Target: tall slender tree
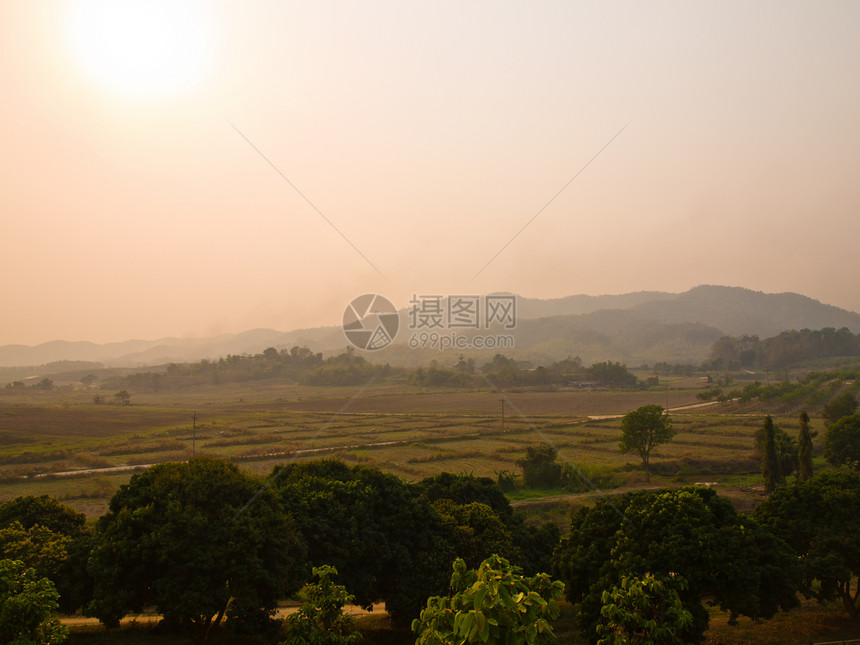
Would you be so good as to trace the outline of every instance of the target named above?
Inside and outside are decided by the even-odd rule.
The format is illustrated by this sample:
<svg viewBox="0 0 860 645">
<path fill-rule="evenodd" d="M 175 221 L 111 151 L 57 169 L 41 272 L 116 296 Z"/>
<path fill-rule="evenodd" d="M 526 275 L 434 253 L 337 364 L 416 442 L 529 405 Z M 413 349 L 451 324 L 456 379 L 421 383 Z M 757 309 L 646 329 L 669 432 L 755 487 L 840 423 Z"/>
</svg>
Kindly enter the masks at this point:
<svg viewBox="0 0 860 645">
<path fill-rule="evenodd" d="M 810 429 L 810 418 L 805 410 L 800 413 L 800 429 L 798 439 L 798 477 L 801 481 L 805 481 L 813 476 L 813 468 L 812 464 L 813 452 L 812 438 L 817 434 Z"/>
<path fill-rule="evenodd" d="M 767 415 L 763 424 L 764 436 L 764 446 L 762 460 L 762 473 L 764 480 L 765 490 L 769 495 L 778 487 L 785 484 L 785 479 L 783 475 L 776 449 L 775 432 L 775 428 L 771 416 Z"/>
</svg>

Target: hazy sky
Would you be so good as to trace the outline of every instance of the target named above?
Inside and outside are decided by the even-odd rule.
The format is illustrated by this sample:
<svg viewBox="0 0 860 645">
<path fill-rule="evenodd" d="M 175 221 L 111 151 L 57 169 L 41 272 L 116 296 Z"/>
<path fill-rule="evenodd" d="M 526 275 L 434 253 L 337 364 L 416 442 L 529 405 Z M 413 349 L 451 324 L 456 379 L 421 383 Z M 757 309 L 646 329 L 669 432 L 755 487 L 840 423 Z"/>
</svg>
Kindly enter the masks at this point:
<svg viewBox="0 0 860 645">
<path fill-rule="evenodd" d="M 405 307 L 411 294 L 460 294 L 508 291 L 541 298 L 648 290 L 682 291 L 704 282 L 802 293 L 832 304 L 860 311 L 860 37 L 860 2 L 846 2 L 289 2 L 148 2 L 145 15 L 110 13 L 98 2 L 3 0 L 0 4 L 0 303 L 0 344 L 208 335 L 265 326 L 283 330 L 338 322 L 347 302 L 359 293 L 378 292 Z M 626 124 L 630 125 L 476 278 L 477 273 Z M 385 277 L 380 276 L 232 126 L 236 126 Z"/>
</svg>

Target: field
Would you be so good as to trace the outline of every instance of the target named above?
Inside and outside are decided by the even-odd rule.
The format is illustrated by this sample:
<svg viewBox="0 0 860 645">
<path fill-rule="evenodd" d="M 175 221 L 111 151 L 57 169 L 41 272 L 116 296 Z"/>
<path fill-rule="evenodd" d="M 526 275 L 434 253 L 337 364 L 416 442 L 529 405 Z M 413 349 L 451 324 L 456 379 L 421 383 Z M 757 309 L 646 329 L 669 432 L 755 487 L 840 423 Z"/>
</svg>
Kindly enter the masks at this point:
<svg viewBox="0 0 860 645">
<path fill-rule="evenodd" d="M 563 460 L 584 468 L 599 466 L 617 473 L 616 483 L 627 489 L 645 485 L 638 457 L 618 453 L 619 416 L 646 403 L 669 404 L 678 434 L 654 459 L 652 486 L 701 481 L 712 482 L 743 507 L 757 502 L 758 465 L 752 454 L 752 435 L 761 422 L 761 414 L 725 414 L 714 408 L 694 406 L 701 385 L 697 379 L 678 379 L 665 388 L 641 391 L 512 391 L 508 392 L 423 389 L 406 385 L 383 383 L 367 388 L 310 387 L 278 384 L 210 386 L 178 393 L 132 393 L 130 405 L 94 405 L 92 390 L 0 392 L 0 500 L 26 494 L 50 494 L 93 517 L 103 513 L 110 495 L 136 471 L 159 461 L 187 459 L 191 454 L 211 454 L 231 459 L 264 476 L 277 464 L 296 459 L 336 457 L 349 463 L 375 466 L 412 482 L 445 471 L 496 477 L 503 472 L 514 473 L 527 445 L 548 442 L 557 448 Z M 513 495 L 514 503 L 562 522 L 568 505 L 586 502 L 589 495 L 574 495 L 561 491 L 528 491 Z M 796 417 L 792 415 L 777 421 L 791 434 L 796 433 Z"/>
</svg>

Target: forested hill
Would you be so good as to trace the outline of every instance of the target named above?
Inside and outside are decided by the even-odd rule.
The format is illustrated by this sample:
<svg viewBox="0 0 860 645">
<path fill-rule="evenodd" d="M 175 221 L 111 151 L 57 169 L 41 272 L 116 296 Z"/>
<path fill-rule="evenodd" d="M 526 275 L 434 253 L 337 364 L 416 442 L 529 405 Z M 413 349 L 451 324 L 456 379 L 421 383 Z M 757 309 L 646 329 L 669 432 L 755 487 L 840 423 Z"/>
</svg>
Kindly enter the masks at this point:
<svg viewBox="0 0 860 645">
<path fill-rule="evenodd" d="M 683 293 L 641 292 L 618 295 L 588 296 L 582 295 L 546 300 L 518 298 L 518 324 L 513 334 L 516 346 L 505 354 L 537 363 L 548 363 L 569 356 L 580 356 L 586 364 L 605 360 L 621 361 L 631 365 L 657 362 L 698 363 L 709 357 L 713 344 L 723 336 L 774 336 L 786 330 L 834 328 L 860 332 L 860 315 L 795 293 L 768 294 L 738 287 L 700 286 Z M 107 344 L 55 341 L 31 347 L 19 345 L 0 346 L 0 366 L 34 366 L 62 360 L 97 361 L 109 366 L 138 366 L 217 359 L 229 355 L 258 354 L 268 347 L 287 349 L 297 345 L 328 354 L 341 352 L 348 343 L 339 325 L 286 332 L 264 329 L 197 339 L 168 338 L 150 341 L 138 340 Z M 443 362 L 455 362 L 460 350 L 440 353 L 437 349 L 417 350 L 409 345 L 408 311 L 402 311 L 400 332 L 394 344 L 373 355 L 373 361 L 402 365 L 428 364 L 433 357 Z M 490 358 L 496 351 L 475 352 L 477 359 Z"/>
</svg>

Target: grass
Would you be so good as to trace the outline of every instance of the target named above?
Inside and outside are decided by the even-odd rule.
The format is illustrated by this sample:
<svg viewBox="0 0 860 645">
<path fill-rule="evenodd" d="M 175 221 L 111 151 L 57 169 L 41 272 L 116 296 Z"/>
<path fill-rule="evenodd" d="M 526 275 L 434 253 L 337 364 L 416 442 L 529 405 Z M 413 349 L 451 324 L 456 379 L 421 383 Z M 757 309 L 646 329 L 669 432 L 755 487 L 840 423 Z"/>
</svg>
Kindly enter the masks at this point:
<svg viewBox="0 0 860 645">
<path fill-rule="evenodd" d="M 93 516 L 103 512 L 110 494 L 133 473 L 102 473 L 99 467 L 135 466 L 182 459 L 202 452 L 234 460 L 247 469 L 266 476 L 274 465 L 285 461 L 337 457 L 349 463 L 375 466 L 412 482 L 444 471 L 494 477 L 501 471 L 519 472 L 516 462 L 529 444 L 550 441 L 563 459 L 600 478 L 599 487 L 634 486 L 642 482 L 639 458 L 618 453 L 619 415 L 646 403 L 665 403 L 666 391 L 514 392 L 506 394 L 523 416 L 519 416 L 509 404 L 502 429 L 498 394 L 491 391 L 427 390 L 405 385 L 377 384 L 352 401 L 356 388 L 328 388 L 266 383 L 247 385 L 204 386 L 183 392 L 132 392 L 132 406 L 92 405 L 93 391 L 15 392 L 0 391 L 0 500 L 24 494 L 50 494 Z M 715 481 L 741 499 L 758 474 L 758 462 L 750 458 L 753 434 L 761 422 L 760 416 L 726 415 L 693 410 L 672 415 L 678 436 L 657 451 L 652 461 L 655 483 L 672 486 L 699 481 Z M 669 390 L 672 405 L 695 402 L 696 388 Z M 546 494 L 524 492 L 512 499 L 543 504 Z M 776 419 L 788 432 L 795 432 L 796 418 Z M 72 477 L 53 477 L 51 473 L 76 471 Z M 197 411 L 197 430 L 192 430 L 192 412 Z"/>
</svg>

